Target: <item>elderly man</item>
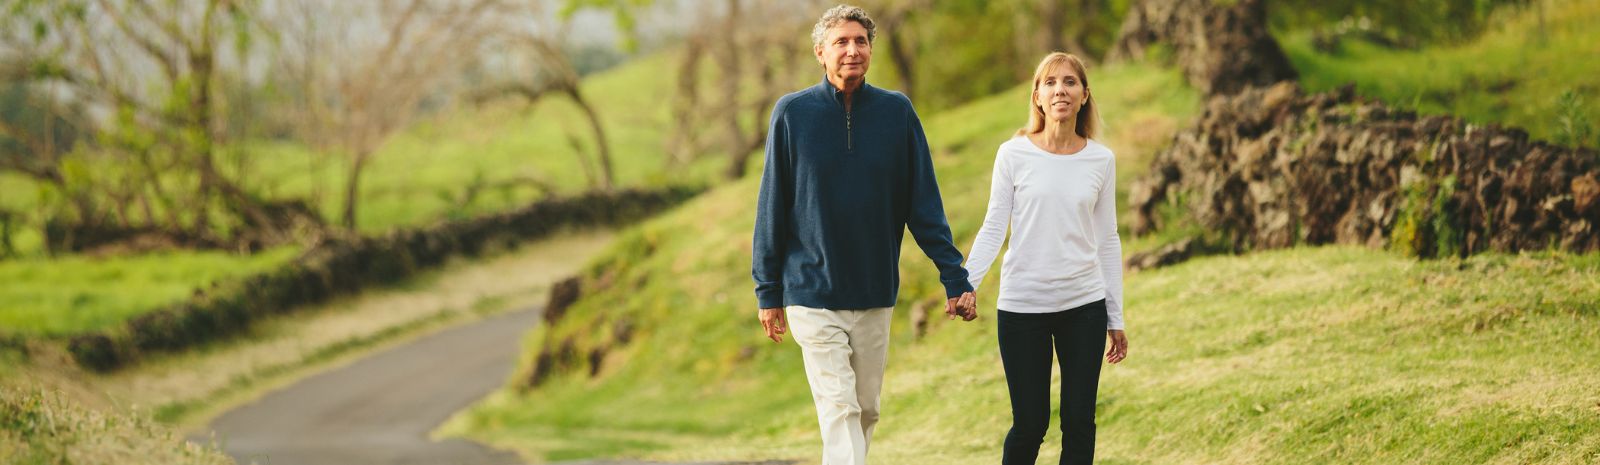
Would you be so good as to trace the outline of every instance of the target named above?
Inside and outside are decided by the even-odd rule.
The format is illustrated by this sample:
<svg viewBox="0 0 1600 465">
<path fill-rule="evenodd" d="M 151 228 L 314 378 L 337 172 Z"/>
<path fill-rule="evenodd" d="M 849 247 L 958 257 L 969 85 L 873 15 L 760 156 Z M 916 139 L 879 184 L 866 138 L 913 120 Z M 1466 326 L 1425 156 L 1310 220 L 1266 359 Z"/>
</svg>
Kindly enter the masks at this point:
<svg viewBox="0 0 1600 465">
<path fill-rule="evenodd" d="M 822 433 L 824 465 L 864 465 L 869 442 L 878 419 L 880 393 L 887 356 L 891 310 L 897 299 L 899 254 L 904 231 L 908 228 L 923 251 L 938 267 L 947 299 L 946 314 L 969 321 L 976 316 L 975 301 L 959 250 L 953 245 L 923 130 L 909 100 L 903 94 L 870 86 L 865 82 L 876 32 L 874 23 L 861 8 L 841 5 L 826 11 L 813 29 L 814 54 L 826 73 L 820 84 L 782 97 L 772 111 L 753 242 L 753 271 L 760 320 L 768 338 L 781 343 L 784 332 L 791 331 L 800 346 Z"/>
</svg>

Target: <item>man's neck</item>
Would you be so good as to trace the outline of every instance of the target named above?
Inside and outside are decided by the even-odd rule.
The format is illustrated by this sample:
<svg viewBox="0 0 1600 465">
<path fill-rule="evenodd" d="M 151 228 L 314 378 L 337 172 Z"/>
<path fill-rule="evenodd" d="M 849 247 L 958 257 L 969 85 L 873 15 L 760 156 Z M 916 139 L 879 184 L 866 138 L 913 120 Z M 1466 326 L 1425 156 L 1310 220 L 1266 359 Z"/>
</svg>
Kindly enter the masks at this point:
<svg viewBox="0 0 1600 465">
<path fill-rule="evenodd" d="M 827 78 L 830 84 L 838 91 L 844 94 L 847 103 L 856 91 L 860 89 L 865 79 L 859 78 L 852 80 L 847 80 L 830 74 Z"/>
</svg>

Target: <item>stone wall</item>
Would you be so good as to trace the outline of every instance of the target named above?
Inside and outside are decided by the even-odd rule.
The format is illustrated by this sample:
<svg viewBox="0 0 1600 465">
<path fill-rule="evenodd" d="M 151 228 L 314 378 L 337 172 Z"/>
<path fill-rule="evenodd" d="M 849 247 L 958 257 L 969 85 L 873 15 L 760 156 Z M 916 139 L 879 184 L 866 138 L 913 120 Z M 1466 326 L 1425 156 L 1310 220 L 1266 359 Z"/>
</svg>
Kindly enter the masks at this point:
<svg viewBox="0 0 1600 465">
<path fill-rule="evenodd" d="M 1235 95 L 1211 97 L 1196 125 L 1177 134 L 1169 147 L 1158 154 L 1147 175 L 1130 185 L 1131 233 L 1144 235 L 1163 226 L 1157 210 L 1163 203 L 1179 201 L 1205 229 L 1219 234 L 1233 251 L 1329 243 L 1393 246 L 1423 257 L 1557 248 L 1579 252 L 1600 250 L 1600 154 L 1532 140 L 1520 129 L 1474 124 L 1443 116 L 1422 117 L 1354 96 L 1351 89 L 1308 95 L 1290 82 L 1249 89 Z"/>
</svg>

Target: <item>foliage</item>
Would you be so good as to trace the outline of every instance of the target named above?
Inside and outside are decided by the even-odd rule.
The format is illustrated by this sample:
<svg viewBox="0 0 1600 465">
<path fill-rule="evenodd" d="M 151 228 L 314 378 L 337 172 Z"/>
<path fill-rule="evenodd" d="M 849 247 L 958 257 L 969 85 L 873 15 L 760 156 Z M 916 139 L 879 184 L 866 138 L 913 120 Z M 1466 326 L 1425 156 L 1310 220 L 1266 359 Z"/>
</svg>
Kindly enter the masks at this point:
<svg viewBox="0 0 1600 465">
<path fill-rule="evenodd" d="M 1559 95 L 1557 103 L 1557 131 L 1556 141 L 1561 144 L 1572 146 L 1588 146 L 1591 137 L 1594 132 L 1594 127 L 1588 118 L 1585 105 L 1578 93 L 1574 90 L 1570 89 Z"/>
</svg>

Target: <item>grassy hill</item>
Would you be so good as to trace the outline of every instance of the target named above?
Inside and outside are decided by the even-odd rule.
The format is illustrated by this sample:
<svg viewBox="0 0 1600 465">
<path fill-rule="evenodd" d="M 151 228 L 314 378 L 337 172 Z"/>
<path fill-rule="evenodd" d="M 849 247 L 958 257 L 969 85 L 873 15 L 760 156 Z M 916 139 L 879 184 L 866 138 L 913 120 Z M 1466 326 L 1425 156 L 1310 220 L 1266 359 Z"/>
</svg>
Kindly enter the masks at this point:
<svg viewBox="0 0 1600 465">
<path fill-rule="evenodd" d="M 1361 39 L 1346 39 L 1332 53 L 1314 49 L 1309 31 L 1279 35 L 1307 90 L 1322 91 L 1353 82 L 1358 93 L 1428 114 L 1451 114 L 1478 123 L 1497 123 L 1525 128 L 1534 138 L 1561 141 L 1565 135 L 1562 117 L 1575 114 L 1588 122 L 1587 146 L 1600 146 L 1600 74 L 1595 73 L 1595 58 L 1600 52 L 1600 10 L 1600 0 L 1569 0 L 1535 2 L 1525 9 L 1502 9 L 1491 21 L 1493 25 L 1485 34 L 1470 42 L 1454 46 L 1413 50 L 1385 48 Z M 1570 92 L 1578 98 L 1570 108 L 1562 105 L 1562 94 Z"/>
<path fill-rule="evenodd" d="M 459 421 L 454 428 L 473 431 L 474 436 L 555 460 L 605 453 L 650 451 L 673 443 L 692 444 L 738 432 L 758 431 L 789 436 L 814 424 L 797 349 L 763 343 L 755 323 L 749 271 L 749 241 L 757 179 L 753 176 L 715 191 L 662 218 L 644 224 L 618 240 L 620 244 L 591 271 L 592 296 L 581 301 L 557 326 L 539 330 L 532 340 L 573 341 L 581 351 L 606 345 L 616 338 L 619 322 L 637 329 L 636 341 L 607 356 L 596 379 L 563 377 L 526 398 L 504 393 Z M 988 174 L 995 148 L 1026 120 L 1027 87 L 1020 88 L 924 119 L 946 205 L 961 247 L 974 235 L 987 202 Z M 1198 108 L 1198 97 L 1175 72 L 1135 65 L 1121 65 L 1100 70 L 1091 76 L 1109 130 L 1103 140 L 1120 153 L 1122 182 L 1136 175 L 1157 146 L 1172 134 Z M 910 241 L 906 242 L 900 308 L 943 302 L 933 268 Z M 894 354 L 908 355 L 905 344 L 912 343 L 900 317 Z M 984 290 L 992 307 L 994 284 Z"/>
<path fill-rule="evenodd" d="M 1329 246 L 1200 259 L 1180 266 L 1131 275 L 1126 279 L 1132 359 L 1104 372 L 1100 405 L 1100 455 L 1105 463 L 1593 463 L 1600 460 L 1600 399 L 1592 389 L 1600 379 L 1600 256 L 1542 253 L 1421 262 L 1381 250 Z M 820 442 L 797 347 L 766 342 L 755 319 L 748 266 L 756 180 L 748 177 L 629 232 L 586 276 L 590 290 L 559 323 L 529 336 L 529 356 L 543 347 L 572 347 L 576 354 L 605 353 L 597 367 L 580 356 L 562 374 L 529 393 L 514 385 L 459 416 L 443 429 L 551 460 L 598 456 L 644 456 L 661 459 L 814 459 Z M 884 418 L 872 449 L 875 464 L 996 462 L 1010 416 L 993 329 L 995 279 L 979 291 L 984 319 L 972 324 L 934 319 L 918 339 L 908 316 L 918 308 L 935 308 L 942 296 L 932 266 L 908 243 L 885 390 Z M 1495 99 L 1491 88 L 1458 86 L 1469 72 L 1518 74 L 1517 67 L 1411 66 L 1421 55 L 1463 64 L 1510 54 L 1495 42 L 1530 31 L 1535 23 L 1521 16 L 1475 42 L 1451 49 L 1404 52 L 1357 48 L 1345 56 L 1322 55 L 1292 41 L 1288 47 L 1313 91 L 1352 79 L 1367 93 L 1396 104 L 1432 91 Z M 1026 87 L 938 114 L 923 115 L 957 245 L 965 250 L 981 221 L 994 148 L 1022 123 Z M 1119 187 L 1144 170 L 1149 156 L 1195 113 L 1199 99 L 1175 74 L 1142 65 L 1117 65 L 1090 71 L 1111 131 L 1102 139 L 1119 154 Z M 1593 90 L 1595 63 L 1567 60 L 1558 78 L 1524 76 L 1534 99 L 1548 97 L 1555 82 Z M 1549 136 L 1547 123 L 1510 117 L 1490 106 L 1437 107 L 1476 120 L 1533 125 L 1535 136 Z M 1553 29 L 1587 35 L 1588 2 L 1552 12 Z M 1165 238 L 1125 238 L 1125 252 L 1143 250 Z M 1568 52 L 1597 43 L 1554 34 Z M 1364 59 L 1387 60 L 1392 66 L 1339 66 Z M 1529 61 L 1559 57 L 1528 50 Z"/>
</svg>

